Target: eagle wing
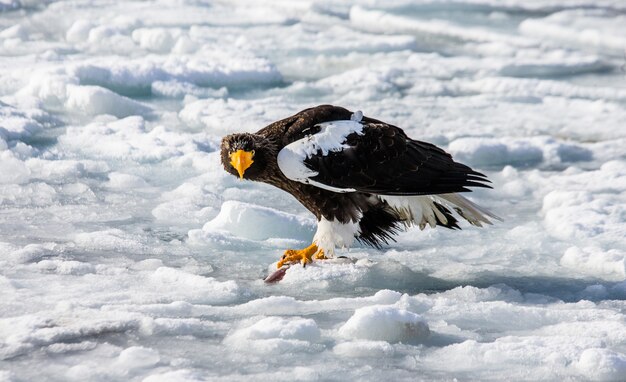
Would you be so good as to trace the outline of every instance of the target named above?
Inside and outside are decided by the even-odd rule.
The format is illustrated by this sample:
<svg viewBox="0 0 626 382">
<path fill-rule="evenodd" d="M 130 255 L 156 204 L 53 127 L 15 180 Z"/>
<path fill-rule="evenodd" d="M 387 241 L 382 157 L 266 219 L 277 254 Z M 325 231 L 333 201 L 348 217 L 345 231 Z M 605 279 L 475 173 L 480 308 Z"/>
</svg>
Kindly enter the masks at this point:
<svg viewBox="0 0 626 382">
<path fill-rule="evenodd" d="M 361 192 L 385 195 L 428 195 L 471 191 L 468 187 L 482 187 L 491 188 L 485 176 L 460 163 L 455 162 L 449 154 L 432 144 L 411 139 L 398 127 L 375 120 L 364 117 L 359 112 L 352 114 L 351 120 L 339 120 L 322 122 L 302 127 L 297 133 L 299 138 L 285 146 L 278 154 L 278 166 L 287 178 L 336 192 Z"/>
</svg>

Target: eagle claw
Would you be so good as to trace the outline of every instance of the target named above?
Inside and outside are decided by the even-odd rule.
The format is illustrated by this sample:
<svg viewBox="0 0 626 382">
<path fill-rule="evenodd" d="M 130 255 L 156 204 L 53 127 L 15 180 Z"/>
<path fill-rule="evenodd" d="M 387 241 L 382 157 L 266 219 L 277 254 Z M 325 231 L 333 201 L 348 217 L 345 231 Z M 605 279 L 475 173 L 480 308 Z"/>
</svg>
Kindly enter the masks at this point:
<svg viewBox="0 0 626 382">
<path fill-rule="evenodd" d="M 277 264 L 277 268 L 281 268 L 283 265 L 288 264 L 301 263 L 304 267 L 315 259 L 326 259 L 326 257 L 323 250 L 318 248 L 318 245 L 312 244 L 308 247 L 300 250 L 296 250 L 290 249 L 286 250 L 280 260 Z"/>
</svg>

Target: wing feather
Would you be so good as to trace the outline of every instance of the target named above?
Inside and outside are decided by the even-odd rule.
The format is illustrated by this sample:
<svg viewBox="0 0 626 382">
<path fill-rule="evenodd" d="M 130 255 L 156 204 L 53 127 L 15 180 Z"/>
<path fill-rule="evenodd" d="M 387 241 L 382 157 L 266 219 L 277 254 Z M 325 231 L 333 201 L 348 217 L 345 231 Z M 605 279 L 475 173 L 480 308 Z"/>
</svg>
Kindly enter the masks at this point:
<svg viewBox="0 0 626 382">
<path fill-rule="evenodd" d="M 422 195 L 464 192 L 470 191 L 469 187 L 491 188 L 485 175 L 463 164 L 454 161 L 450 155 L 435 145 L 411 139 L 400 128 L 373 119 L 365 118 L 361 121 L 347 121 L 350 117 L 345 109 L 340 108 L 339 112 L 325 109 L 322 116 L 314 113 L 303 117 L 309 124 L 294 122 L 289 128 L 292 138 L 299 138 L 290 142 L 279 152 L 278 159 L 279 168 L 290 179 L 338 192 L 351 192 L 355 191 L 385 195 Z M 341 120 L 329 121 L 322 117 L 341 115 Z M 328 146 L 328 136 L 335 137 L 337 141 Z M 300 161 L 295 165 L 287 161 Z"/>
</svg>

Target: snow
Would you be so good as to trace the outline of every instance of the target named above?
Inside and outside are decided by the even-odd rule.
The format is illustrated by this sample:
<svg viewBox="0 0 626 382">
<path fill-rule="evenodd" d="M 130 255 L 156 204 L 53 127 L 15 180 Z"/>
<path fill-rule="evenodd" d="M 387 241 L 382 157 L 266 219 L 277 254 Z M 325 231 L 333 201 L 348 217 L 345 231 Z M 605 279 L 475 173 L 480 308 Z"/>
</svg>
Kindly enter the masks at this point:
<svg viewBox="0 0 626 382">
<path fill-rule="evenodd" d="M 626 357 L 622 354 L 617 353 L 599 348 L 592 348 L 584 350 L 575 366 L 587 377 L 595 380 L 612 381 L 621 380 L 626 373 Z"/>
<path fill-rule="evenodd" d="M 219 214 L 212 220 L 206 223 L 202 228 L 203 231 L 210 232 L 223 230 L 233 235 L 253 240 L 264 240 L 272 238 L 294 238 L 304 240 L 311 236 L 311 232 L 314 226 L 314 222 L 309 219 L 301 218 L 296 215 L 289 214 L 265 207 L 234 201 L 227 201 L 222 204 Z"/>
<path fill-rule="evenodd" d="M 484 168 L 509 166 L 518 167 L 536 167 L 540 165 L 555 166 L 569 163 L 587 161 L 592 160 L 593 152 L 575 143 L 557 140 L 551 137 L 541 137 L 523 138 L 509 137 L 487 138 L 466 137 L 457 139 L 451 142 L 448 147 L 450 153 L 464 163 Z"/>
<path fill-rule="evenodd" d="M 251 325 L 237 330 L 225 338 L 224 342 L 227 346 L 243 352 L 255 352 L 263 355 L 268 354 L 301 351 L 307 352 L 315 349 L 315 343 L 320 339 L 320 331 L 315 321 L 311 319 L 293 318 L 287 319 L 279 317 L 266 317 Z"/>
<path fill-rule="evenodd" d="M 172 49 L 172 48 L 176 42 L 175 35 L 166 29 L 162 28 L 141 28 L 133 30 L 132 34 L 132 38 L 144 49 L 157 52 L 166 52 Z"/>
<path fill-rule="evenodd" d="M 616 15 L 604 9 L 577 9 L 553 13 L 546 17 L 522 22 L 519 26 L 521 33 L 536 37 L 549 37 L 553 40 L 570 45 L 581 47 L 588 50 L 601 50 L 610 54 L 622 55 L 624 46 L 626 42 L 626 37 L 615 27 L 624 23 L 626 19 L 623 15 Z"/>
<path fill-rule="evenodd" d="M 363 308 L 357 309 L 354 314 L 339 330 L 339 334 L 343 337 L 351 339 L 363 339 L 393 342 L 413 342 L 428 337 L 429 333 L 429 329 L 427 323 L 418 315 L 412 312 L 390 306 L 369 306 Z"/>
<path fill-rule="evenodd" d="M 150 113 L 150 109 L 138 102 L 122 96 L 105 88 L 97 86 L 79 86 L 69 85 L 67 88 L 68 95 L 65 107 L 70 111 L 91 115 L 109 114 L 118 117 L 124 117 L 132 115 L 141 115 Z"/>
<path fill-rule="evenodd" d="M 567 249 L 559 261 L 562 266 L 577 270 L 582 273 L 601 276 L 608 278 L 612 275 L 618 280 L 623 280 L 626 276 L 626 256 L 623 251 L 615 249 L 605 251 L 597 247 L 590 247 L 580 248 L 576 246 Z"/>
<path fill-rule="evenodd" d="M 23 183 L 29 179 L 30 173 L 24 162 L 19 160 L 12 152 L 7 150 L 0 153 L 0 173 L 3 173 L 0 177 L 0 183 L 7 184 L 16 184 Z"/>
<path fill-rule="evenodd" d="M 324 1 L 213 2 L 195 1 L 0 1 L 0 380 L 188 381 L 229 380 L 427 380 L 623 380 L 626 373 L 626 129 L 626 78 L 624 74 L 624 3 L 612 0 L 420 0 L 332 2 Z M 335 104 L 402 127 L 410 137 L 434 143 L 491 178 L 494 189 L 464 195 L 505 220 L 483 228 L 409 230 L 381 250 L 359 246 L 335 252 L 337 259 L 289 268 L 280 282 L 269 286 L 263 282 L 285 249 L 308 247 L 317 230 L 314 217 L 289 195 L 270 186 L 240 180 L 222 171 L 218 146 L 223 135 L 243 131 L 251 132 L 307 107 L 326 103 Z M 352 121 L 339 134 L 355 131 Z"/>
<path fill-rule="evenodd" d="M 333 348 L 333 352 L 339 356 L 359 358 L 360 357 L 389 357 L 394 355 L 394 349 L 387 341 L 367 341 L 359 340 L 361 341 L 356 341 L 340 343 Z"/>
</svg>

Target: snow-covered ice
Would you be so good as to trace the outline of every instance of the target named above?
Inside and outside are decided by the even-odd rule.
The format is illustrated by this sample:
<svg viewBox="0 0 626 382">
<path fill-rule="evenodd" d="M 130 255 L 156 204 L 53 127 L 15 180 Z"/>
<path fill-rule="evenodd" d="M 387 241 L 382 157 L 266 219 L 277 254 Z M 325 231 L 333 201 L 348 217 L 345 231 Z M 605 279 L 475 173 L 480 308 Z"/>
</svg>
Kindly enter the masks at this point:
<svg viewBox="0 0 626 382">
<path fill-rule="evenodd" d="M 359 0 L 347 3 L 318 0 L 280 1 L 108 1 L 0 0 L 0 380 L 18 381 L 388 380 L 626 380 L 626 125 L 626 3 L 615 0 Z M 270 186 L 241 181 L 224 172 L 219 161 L 219 138 L 231 132 L 252 131 L 309 106 L 333 103 L 403 127 L 410 136 L 438 144 L 460 160 L 487 174 L 495 187 L 467 195 L 505 220 L 487 228 L 410 230 L 381 251 L 358 246 L 340 253 L 349 259 L 291 267 L 277 285 L 262 282 L 285 249 L 307 246 L 316 230 L 314 218 L 290 196 Z"/>
</svg>

